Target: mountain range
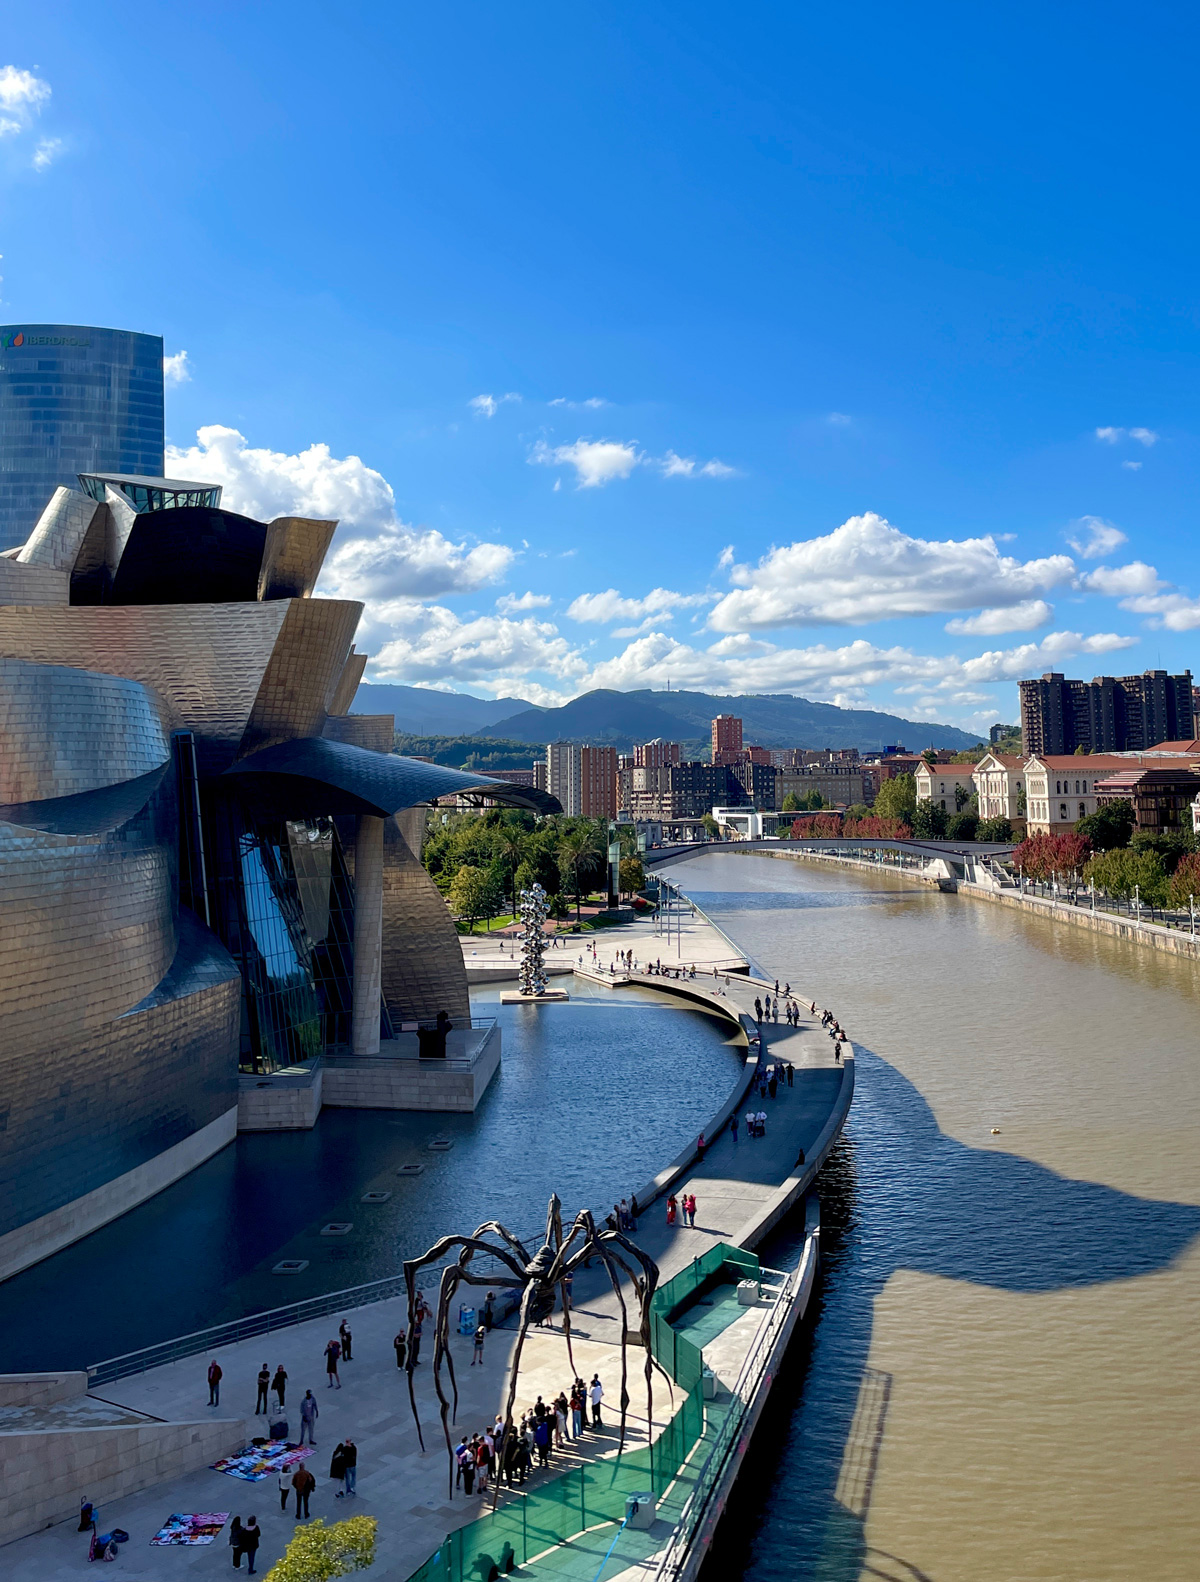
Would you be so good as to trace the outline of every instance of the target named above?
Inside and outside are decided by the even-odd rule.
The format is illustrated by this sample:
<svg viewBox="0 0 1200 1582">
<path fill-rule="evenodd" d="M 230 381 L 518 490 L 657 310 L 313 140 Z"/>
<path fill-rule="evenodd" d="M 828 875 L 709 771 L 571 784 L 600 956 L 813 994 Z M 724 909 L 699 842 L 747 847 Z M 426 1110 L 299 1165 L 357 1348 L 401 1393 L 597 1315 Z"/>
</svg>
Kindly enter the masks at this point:
<svg viewBox="0 0 1200 1582">
<path fill-rule="evenodd" d="M 535 743 L 563 740 L 587 740 L 612 744 L 623 750 L 657 737 L 685 742 L 708 741 L 712 717 L 721 712 L 741 717 L 746 744 L 808 748 L 853 747 L 866 751 L 897 743 L 918 751 L 927 747 L 965 749 L 981 739 L 953 726 L 913 721 L 874 710 L 842 708 L 785 694 L 723 696 L 687 691 L 591 691 L 558 708 L 540 708 L 518 699 L 481 700 L 465 695 L 404 686 L 363 684 L 359 688 L 352 708 L 361 713 L 395 713 L 397 729 L 417 734 L 476 735 Z"/>
</svg>

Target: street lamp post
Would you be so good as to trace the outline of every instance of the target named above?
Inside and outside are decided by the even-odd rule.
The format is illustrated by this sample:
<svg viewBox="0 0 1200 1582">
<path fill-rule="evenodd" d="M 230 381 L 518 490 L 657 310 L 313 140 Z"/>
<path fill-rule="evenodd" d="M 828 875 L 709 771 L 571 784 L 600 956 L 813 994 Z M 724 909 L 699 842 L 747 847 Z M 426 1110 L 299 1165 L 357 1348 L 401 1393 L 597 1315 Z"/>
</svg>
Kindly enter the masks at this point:
<svg viewBox="0 0 1200 1582">
<path fill-rule="evenodd" d="M 1089 886 L 1091 901 L 1091 910 L 1094 915 L 1096 909 L 1095 892 L 1095 885 L 1094 880 L 1089 880 Z"/>
<path fill-rule="evenodd" d="M 1141 907 L 1140 898 L 1140 889 L 1138 884 L 1134 885 L 1134 907 L 1137 914 L 1137 920 L 1140 924 L 1140 911 Z"/>
<path fill-rule="evenodd" d="M 1189 904 L 1190 930 L 1192 938 L 1195 939 L 1195 917 L 1194 896 L 1189 893 Z"/>
</svg>

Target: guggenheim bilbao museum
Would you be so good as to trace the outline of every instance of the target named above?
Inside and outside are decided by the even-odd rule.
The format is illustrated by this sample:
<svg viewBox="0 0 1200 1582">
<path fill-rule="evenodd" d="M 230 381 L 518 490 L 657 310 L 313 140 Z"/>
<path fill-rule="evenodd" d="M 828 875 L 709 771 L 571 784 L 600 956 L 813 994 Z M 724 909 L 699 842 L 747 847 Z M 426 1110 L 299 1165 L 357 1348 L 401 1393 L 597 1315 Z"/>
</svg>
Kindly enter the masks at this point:
<svg viewBox="0 0 1200 1582">
<path fill-rule="evenodd" d="M 386 1053 L 404 1024 L 470 1014 L 461 950 L 448 911 L 418 861 L 427 802 L 450 792 L 486 789 L 489 797 L 544 811 L 557 807 L 545 794 L 393 755 L 393 718 L 348 713 L 367 659 L 352 648 L 361 604 L 312 596 L 336 523 L 288 516 L 263 523 L 221 508 L 221 488 L 128 470 L 122 432 L 136 429 L 138 459 L 162 472 L 162 342 L 154 337 L 68 326 L 24 326 L 0 330 L 0 513 L 10 546 L 0 551 L 0 1279 L 32 1264 L 161 1190 L 235 1138 L 240 1083 L 338 1055 L 367 1061 Z M 40 481 L 46 486 L 21 531 L 19 515 Z"/>
</svg>

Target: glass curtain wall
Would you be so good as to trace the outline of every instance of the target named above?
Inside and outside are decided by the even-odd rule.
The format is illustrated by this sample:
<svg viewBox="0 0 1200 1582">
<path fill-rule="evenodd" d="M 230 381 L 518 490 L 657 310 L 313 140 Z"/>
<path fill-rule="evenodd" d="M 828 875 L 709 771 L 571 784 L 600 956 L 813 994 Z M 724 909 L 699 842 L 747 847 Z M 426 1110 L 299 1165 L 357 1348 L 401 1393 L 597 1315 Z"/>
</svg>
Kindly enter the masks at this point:
<svg viewBox="0 0 1200 1582">
<path fill-rule="evenodd" d="M 333 819 L 292 820 L 248 805 L 238 796 L 216 798 L 209 821 L 214 927 L 242 969 L 243 993 L 240 1063 L 243 1070 L 263 1074 L 321 1055 L 328 1046 L 349 1043 L 352 1005 L 354 891 Z"/>
</svg>

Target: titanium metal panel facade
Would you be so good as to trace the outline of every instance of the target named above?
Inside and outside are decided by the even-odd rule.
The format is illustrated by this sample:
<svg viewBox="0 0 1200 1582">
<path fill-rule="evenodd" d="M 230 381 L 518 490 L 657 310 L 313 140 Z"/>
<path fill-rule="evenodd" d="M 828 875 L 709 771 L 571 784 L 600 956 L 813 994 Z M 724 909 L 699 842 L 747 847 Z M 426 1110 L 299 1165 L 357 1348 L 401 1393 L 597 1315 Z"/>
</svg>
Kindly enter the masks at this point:
<svg viewBox="0 0 1200 1582">
<path fill-rule="evenodd" d="M 57 485 L 77 489 L 79 473 L 108 472 L 160 476 L 164 462 L 163 338 L 134 332 L 84 326 L 19 324 L 0 327 L 0 551 L 23 543 Z"/>
</svg>

